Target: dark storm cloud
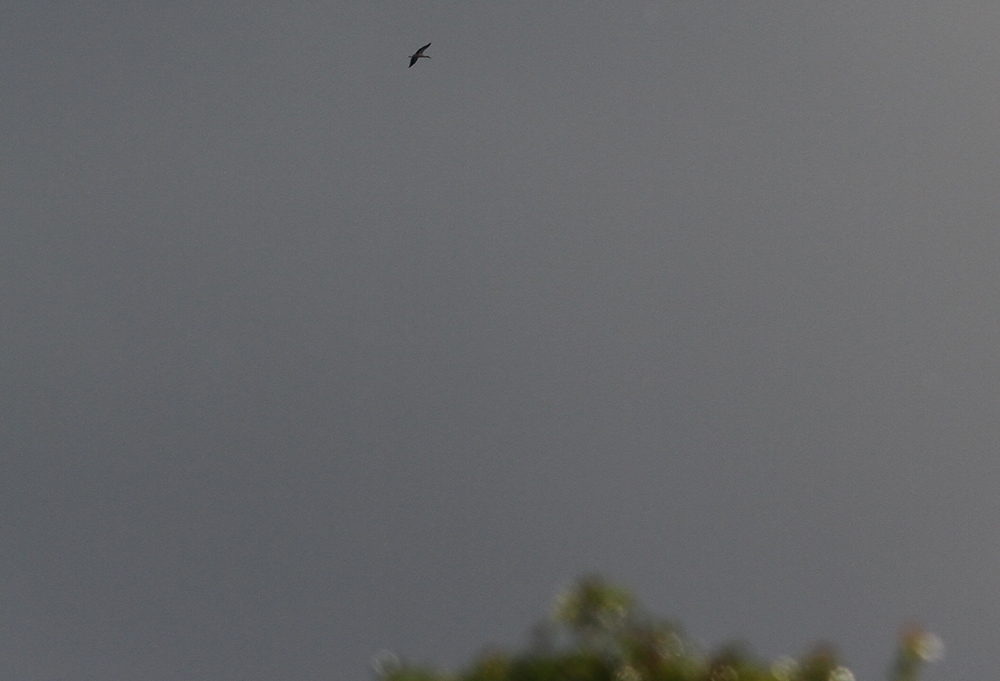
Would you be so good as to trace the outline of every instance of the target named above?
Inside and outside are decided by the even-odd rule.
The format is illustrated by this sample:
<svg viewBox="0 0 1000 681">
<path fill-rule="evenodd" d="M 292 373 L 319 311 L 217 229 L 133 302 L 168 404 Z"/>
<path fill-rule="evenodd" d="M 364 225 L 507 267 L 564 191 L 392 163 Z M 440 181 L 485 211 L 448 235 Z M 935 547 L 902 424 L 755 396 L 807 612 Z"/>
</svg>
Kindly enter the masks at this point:
<svg viewBox="0 0 1000 681">
<path fill-rule="evenodd" d="M 490 641 L 515 643 L 567 578 L 597 568 L 635 588 L 652 609 L 678 618 L 709 643 L 742 636 L 766 654 L 793 653 L 821 637 L 839 642 L 859 678 L 882 674 L 899 623 L 917 616 L 946 640 L 950 656 L 933 678 L 976 678 L 994 666 L 985 634 L 996 628 L 997 330 L 996 9 L 984 3 L 740 3 L 507 3 L 256 3 L 38 3 L 0 12 L 4 229 L 0 249 L 3 482 L 3 667 L 11 678 L 365 678 L 375 650 L 457 665 Z M 407 70 L 407 54 L 432 40 L 434 58 Z"/>
</svg>

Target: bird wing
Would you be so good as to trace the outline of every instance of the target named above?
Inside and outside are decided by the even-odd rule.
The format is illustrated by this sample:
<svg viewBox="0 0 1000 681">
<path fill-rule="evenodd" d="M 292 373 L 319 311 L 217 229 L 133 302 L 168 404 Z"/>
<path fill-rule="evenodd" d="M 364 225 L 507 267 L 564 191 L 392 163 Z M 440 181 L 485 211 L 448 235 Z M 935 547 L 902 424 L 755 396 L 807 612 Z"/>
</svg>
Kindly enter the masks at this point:
<svg viewBox="0 0 1000 681">
<path fill-rule="evenodd" d="M 431 44 L 430 42 L 417 50 L 414 54 L 410 56 L 410 63 L 408 68 L 413 66 L 423 54 L 422 54 Z"/>
</svg>

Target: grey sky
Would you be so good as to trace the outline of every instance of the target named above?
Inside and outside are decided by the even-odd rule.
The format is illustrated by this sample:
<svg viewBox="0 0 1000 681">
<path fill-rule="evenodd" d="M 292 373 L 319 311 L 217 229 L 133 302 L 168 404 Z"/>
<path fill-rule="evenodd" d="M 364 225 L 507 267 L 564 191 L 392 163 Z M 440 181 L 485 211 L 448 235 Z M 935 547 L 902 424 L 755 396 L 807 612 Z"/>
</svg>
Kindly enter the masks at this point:
<svg viewBox="0 0 1000 681">
<path fill-rule="evenodd" d="M 677 618 L 710 646 L 738 636 L 766 655 L 795 654 L 821 638 L 837 643 L 860 680 L 882 678 L 899 624 L 917 618 L 945 639 L 949 654 L 928 679 L 989 678 L 1000 624 L 998 400 L 1000 7 L 990 1 L 664 2 L 184 2 L 12 2 L 0 11 L 0 344 L 2 475 L 0 494 L 0 677 L 52 679 L 369 679 L 368 658 L 380 648 L 449 666 L 466 662 L 487 642 L 514 646 L 569 578 L 596 569 L 633 588 L 652 611 Z M 407 69 L 408 55 L 429 41 L 431 58 Z"/>
</svg>

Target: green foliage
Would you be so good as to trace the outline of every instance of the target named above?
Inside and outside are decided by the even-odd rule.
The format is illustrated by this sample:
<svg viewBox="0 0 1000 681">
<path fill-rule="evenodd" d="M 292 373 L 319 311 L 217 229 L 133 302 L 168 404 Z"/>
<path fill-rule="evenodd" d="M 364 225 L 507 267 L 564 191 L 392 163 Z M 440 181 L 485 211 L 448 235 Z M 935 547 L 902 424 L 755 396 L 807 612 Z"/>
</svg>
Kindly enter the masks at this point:
<svg viewBox="0 0 1000 681">
<path fill-rule="evenodd" d="M 558 600 L 555 608 L 554 619 L 557 623 L 564 625 L 576 638 L 581 647 L 594 649 L 600 647 L 604 644 L 613 644 L 617 635 L 621 633 L 632 620 L 635 608 L 635 600 L 629 592 L 607 582 L 601 576 L 587 576 L 579 581 L 575 588 L 562 595 Z"/>
<path fill-rule="evenodd" d="M 643 615 L 631 593 L 594 575 L 582 578 L 556 601 L 551 619 L 535 626 L 532 634 L 533 644 L 523 653 L 486 652 L 465 671 L 450 675 L 402 664 L 378 674 L 383 681 L 854 681 L 854 676 L 829 646 L 820 645 L 797 660 L 785 657 L 771 663 L 755 658 L 743 645 L 727 645 L 711 655 L 704 654 L 687 639 L 677 625 Z M 922 664 L 939 658 L 943 649 L 940 639 L 917 626 L 904 629 L 888 681 L 917 681 Z"/>
</svg>

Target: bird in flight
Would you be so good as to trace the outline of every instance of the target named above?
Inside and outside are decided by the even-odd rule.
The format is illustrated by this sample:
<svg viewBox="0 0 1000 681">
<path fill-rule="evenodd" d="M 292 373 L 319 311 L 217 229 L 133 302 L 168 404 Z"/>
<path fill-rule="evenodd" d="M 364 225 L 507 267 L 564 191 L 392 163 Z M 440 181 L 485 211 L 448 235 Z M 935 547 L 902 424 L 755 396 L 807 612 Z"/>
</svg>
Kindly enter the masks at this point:
<svg viewBox="0 0 1000 681">
<path fill-rule="evenodd" d="M 429 43 L 419 48 L 414 54 L 410 56 L 410 62 L 408 68 L 413 66 L 421 58 L 430 58 L 430 56 L 422 53 L 432 44 Z"/>
</svg>

